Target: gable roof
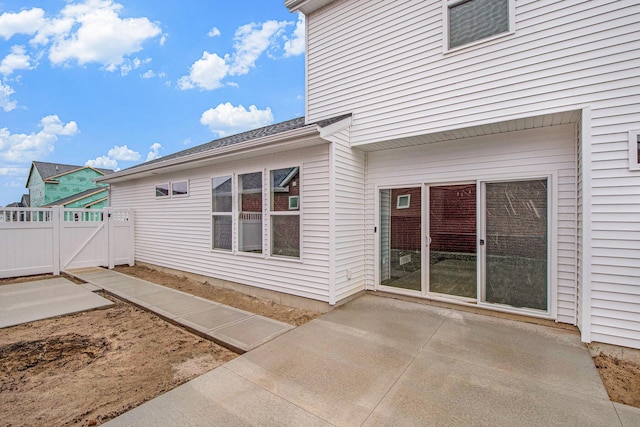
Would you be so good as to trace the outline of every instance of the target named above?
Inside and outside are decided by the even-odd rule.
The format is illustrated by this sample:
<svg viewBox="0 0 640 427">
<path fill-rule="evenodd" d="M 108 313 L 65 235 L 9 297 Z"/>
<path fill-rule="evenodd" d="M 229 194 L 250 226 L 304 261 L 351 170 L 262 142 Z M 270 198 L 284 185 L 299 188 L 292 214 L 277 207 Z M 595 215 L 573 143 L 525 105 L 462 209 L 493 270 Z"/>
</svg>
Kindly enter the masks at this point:
<svg viewBox="0 0 640 427">
<path fill-rule="evenodd" d="M 107 175 L 113 173 L 114 171 L 110 169 L 95 168 L 87 166 L 81 166 L 64 164 L 33 161 L 29 174 L 26 185 L 27 188 L 34 169 L 37 170 L 41 178 L 46 181 L 57 176 L 63 175 L 80 169 L 89 168 L 94 170 L 103 175 Z"/>
<path fill-rule="evenodd" d="M 46 205 L 43 207 L 62 206 L 102 192 L 107 192 L 109 187 L 96 187 L 98 188 L 93 188 L 85 190 L 62 199 L 56 200 L 56 201 Z M 107 197 L 105 193 L 105 198 Z"/>
<path fill-rule="evenodd" d="M 301 117 L 218 139 L 175 153 L 115 172 L 108 177 L 101 177 L 96 180 L 102 182 L 111 182 L 122 177 L 157 169 L 174 164 L 193 160 L 215 155 L 215 151 L 238 145 L 242 147 L 242 143 L 249 144 L 254 142 L 266 145 L 276 142 L 279 137 L 284 139 L 300 132 L 314 132 L 351 117 L 350 113 L 311 123 L 305 123 L 305 117 Z"/>
</svg>

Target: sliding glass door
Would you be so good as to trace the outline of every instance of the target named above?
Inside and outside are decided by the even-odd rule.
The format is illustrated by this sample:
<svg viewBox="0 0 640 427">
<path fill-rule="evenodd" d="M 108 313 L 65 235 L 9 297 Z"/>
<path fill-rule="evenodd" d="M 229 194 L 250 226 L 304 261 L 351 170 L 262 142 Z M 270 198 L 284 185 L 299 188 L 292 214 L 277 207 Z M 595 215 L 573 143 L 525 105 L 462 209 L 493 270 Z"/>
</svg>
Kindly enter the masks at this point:
<svg viewBox="0 0 640 427">
<path fill-rule="evenodd" d="M 485 205 L 484 210 L 484 222 L 486 240 L 483 297 L 484 302 L 546 311 L 548 307 L 548 184 L 547 179 L 500 182 L 488 182 L 483 184 Z"/>
<path fill-rule="evenodd" d="M 429 186 L 427 190 L 429 195 L 428 202 L 429 221 L 428 226 L 429 271 L 428 292 L 477 299 L 477 234 L 476 183 L 469 184 L 437 186 Z"/>
<path fill-rule="evenodd" d="M 468 302 L 531 310 L 549 311 L 549 203 L 548 178 L 504 181 L 483 181 L 446 185 L 430 185 L 379 190 L 379 276 L 381 285 L 417 295 L 459 299 Z"/>
</svg>

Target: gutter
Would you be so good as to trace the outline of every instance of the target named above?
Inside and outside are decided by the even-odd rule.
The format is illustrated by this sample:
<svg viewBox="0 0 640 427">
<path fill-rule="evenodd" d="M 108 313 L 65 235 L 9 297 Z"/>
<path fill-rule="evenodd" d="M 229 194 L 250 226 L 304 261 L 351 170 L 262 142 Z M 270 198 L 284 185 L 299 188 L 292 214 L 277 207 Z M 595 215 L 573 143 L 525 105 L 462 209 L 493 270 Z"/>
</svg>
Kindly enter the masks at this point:
<svg viewBox="0 0 640 427">
<path fill-rule="evenodd" d="M 288 131 L 234 144 L 218 148 L 163 161 L 155 162 L 147 165 L 143 164 L 141 166 L 117 172 L 94 179 L 94 182 L 99 182 L 108 183 L 115 180 L 121 181 L 125 178 L 134 179 L 135 176 L 146 172 L 158 171 L 169 167 L 197 161 L 203 161 L 227 155 L 243 152 L 273 144 L 288 142 L 291 140 L 314 136 L 320 137 L 320 133 L 321 127 L 317 125 L 306 126 Z"/>
</svg>

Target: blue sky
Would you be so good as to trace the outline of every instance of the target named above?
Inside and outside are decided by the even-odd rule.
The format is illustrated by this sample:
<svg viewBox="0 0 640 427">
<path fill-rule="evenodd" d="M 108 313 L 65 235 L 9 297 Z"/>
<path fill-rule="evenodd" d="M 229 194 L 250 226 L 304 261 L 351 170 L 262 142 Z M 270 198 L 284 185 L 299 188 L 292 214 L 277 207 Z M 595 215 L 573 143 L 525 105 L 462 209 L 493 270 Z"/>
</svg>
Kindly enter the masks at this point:
<svg viewBox="0 0 640 427">
<path fill-rule="evenodd" d="M 164 2 L 153 0 L 78 0 L 58 1 L 0 0 L 0 207 L 18 200 L 28 190 L 24 187 L 31 160 L 121 169 L 227 135 L 304 115 L 304 24 L 302 15 L 288 13 L 283 0 L 187 0 Z"/>
</svg>

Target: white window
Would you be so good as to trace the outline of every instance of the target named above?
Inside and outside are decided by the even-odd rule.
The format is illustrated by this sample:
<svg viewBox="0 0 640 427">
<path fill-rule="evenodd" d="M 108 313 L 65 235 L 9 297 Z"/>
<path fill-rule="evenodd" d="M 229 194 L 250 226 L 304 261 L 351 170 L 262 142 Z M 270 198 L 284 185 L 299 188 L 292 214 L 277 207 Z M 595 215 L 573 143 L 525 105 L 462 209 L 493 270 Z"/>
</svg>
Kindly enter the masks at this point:
<svg viewBox="0 0 640 427">
<path fill-rule="evenodd" d="M 640 170 L 640 130 L 634 130 L 629 132 L 629 169 L 636 171 Z"/>
<path fill-rule="evenodd" d="M 155 197 L 158 198 L 162 198 L 169 197 L 169 183 L 163 183 L 159 184 L 156 184 L 155 189 Z"/>
<path fill-rule="evenodd" d="M 262 172 L 246 173 L 238 175 L 238 195 L 237 199 L 238 207 L 238 250 L 242 252 L 258 253 L 259 254 L 263 252 L 262 245 L 262 231 L 263 217 Z"/>
<path fill-rule="evenodd" d="M 271 241 L 270 254 L 274 256 L 294 258 L 300 258 L 300 244 L 301 240 L 299 196 L 300 192 L 299 177 L 299 167 L 289 167 L 270 171 L 270 231 Z"/>
<path fill-rule="evenodd" d="M 448 50 L 497 36 L 513 32 L 513 25 L 515 9 L 514 0 L 444 0 L 445 49 Z"/>
<path fill-rule="evenodd" d="M 397 209 L 406 209 L 410 207 L 410 194 L 406 194 L 404 195 L 399 195 L 397 198 Z"/>
<path fill-rule="evenodd" d="M 174 197 L 184 197 L 188 196 L 188 181 L 183 181 L 171 182 L 171 196 Z"/>
<path fill-rule="evenodd" d="M 232 176 L 212 178 L 212 249 L 232 251 L 232 197 L 233 193 L 232 186 Z"/>
</svg>

